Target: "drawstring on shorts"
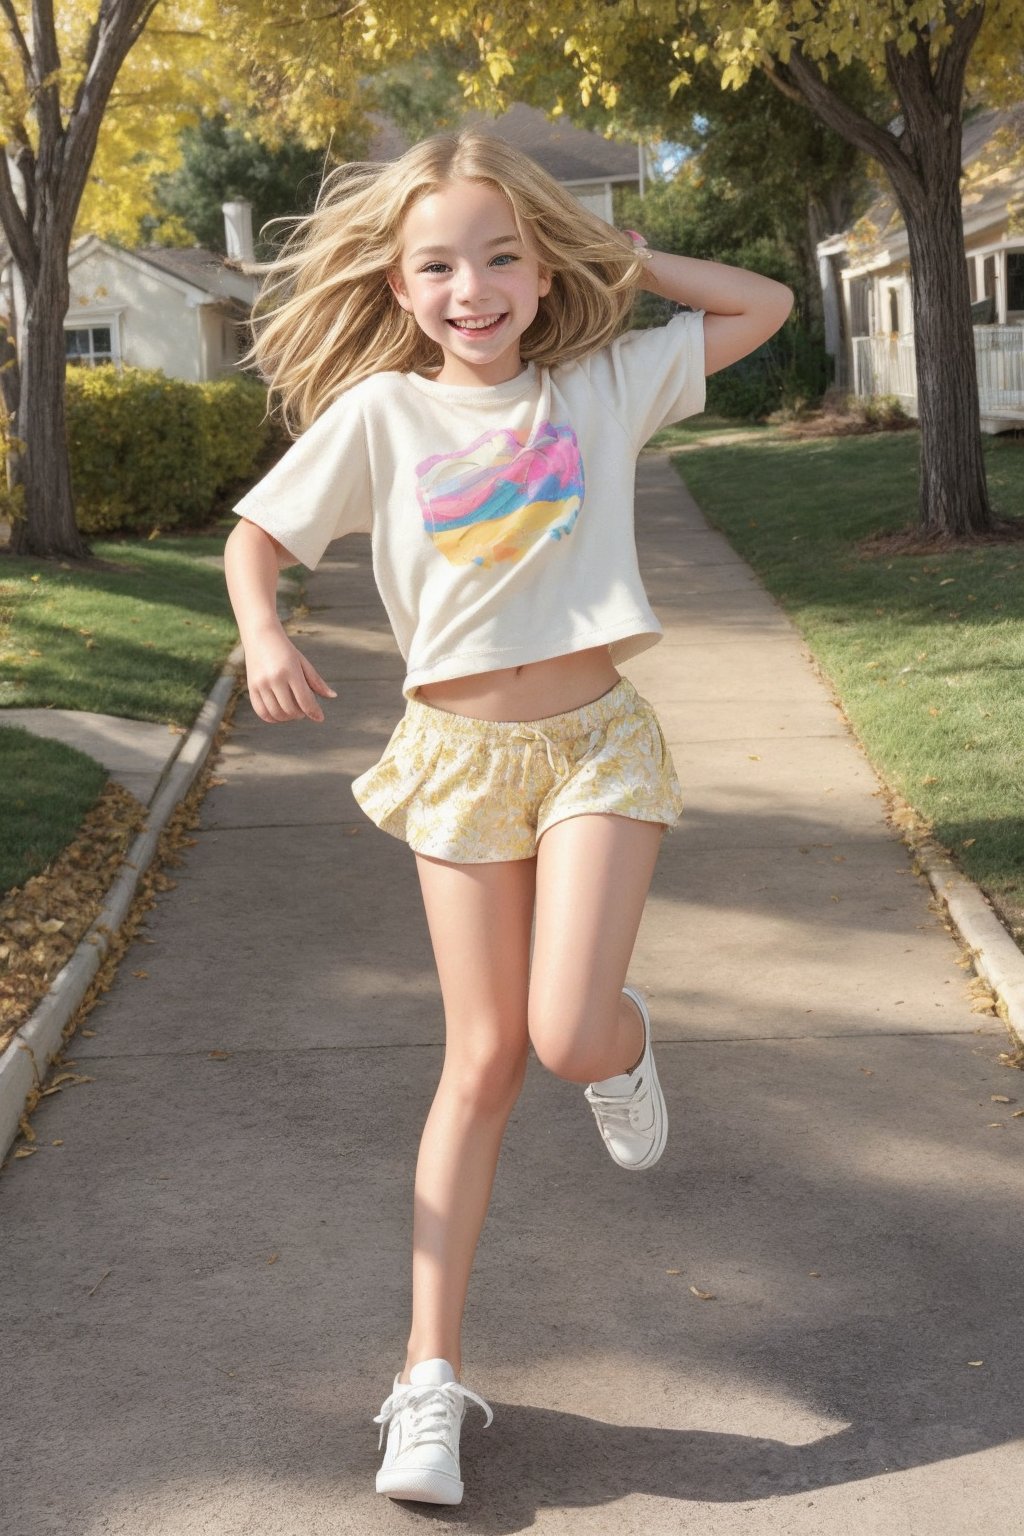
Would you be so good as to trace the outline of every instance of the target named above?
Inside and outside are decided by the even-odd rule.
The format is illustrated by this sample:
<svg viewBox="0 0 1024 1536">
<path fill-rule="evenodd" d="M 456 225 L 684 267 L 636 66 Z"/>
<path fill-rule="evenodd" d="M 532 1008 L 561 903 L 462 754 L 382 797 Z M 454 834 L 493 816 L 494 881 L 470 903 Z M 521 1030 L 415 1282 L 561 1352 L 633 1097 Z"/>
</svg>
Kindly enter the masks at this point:
<svg viewBox="0 0 1024 1536">
<path fill-rule="evenodd" d="M 537 727 L 526 723 L 517 725 L 510 733 L 510 739 L 526 741 L 523 765 L 523 781 L 525 786 L 534 749 L 540 742 L 544 743 L 548 763 L 556 777 L 564 779 L 598 750 L 602 744 L 605 732 L 603 728 L 599 727 L 591 731 L 586 751 L 573 762 L 562 745 Z"/>
</svg>

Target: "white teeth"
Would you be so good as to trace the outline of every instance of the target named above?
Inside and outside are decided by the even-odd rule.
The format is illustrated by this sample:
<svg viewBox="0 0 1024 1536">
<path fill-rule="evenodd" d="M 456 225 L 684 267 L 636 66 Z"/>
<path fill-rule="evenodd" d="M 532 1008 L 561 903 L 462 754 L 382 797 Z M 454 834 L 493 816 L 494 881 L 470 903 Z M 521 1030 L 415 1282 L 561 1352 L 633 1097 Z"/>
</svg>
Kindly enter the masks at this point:
<svg viewBox="0 0 1024 1536">
<path fill-rule="evenodd" d="M 502 317 L 501 315 L 495 315 L 488 319 L 466 320 L 453 320 L 452 322 L 457 328 L 466 329 L 480 329 L 489 327 Z"/>
</svg>

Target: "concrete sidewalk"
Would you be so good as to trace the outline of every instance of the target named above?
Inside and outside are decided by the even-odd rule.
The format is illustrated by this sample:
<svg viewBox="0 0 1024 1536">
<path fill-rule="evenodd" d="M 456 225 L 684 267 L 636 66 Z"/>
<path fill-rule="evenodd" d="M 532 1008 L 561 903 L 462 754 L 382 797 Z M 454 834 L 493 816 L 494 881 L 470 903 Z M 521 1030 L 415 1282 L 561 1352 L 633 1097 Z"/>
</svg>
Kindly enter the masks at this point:
<svg viewBox="0 0 1024 1536">
<path fill-rule="evenodd" d="M 973 1014 L 958 951 L 883 818 L 875 781 L 780 611 L 693 505 L 667 460 L 641 460 L 637 511 L 643 569 L 667 638 L 624 670 L 659 709 L 690 804 L 682 826 L 665 843 L 630 976 L 650 996 L 671 1128 L 666 1156 L 648 1175 L 627 1175 L 608 1160 L 580 1091 L 532 1066 L 507 1135 L 469 1299 L 464 1380 L 493 1404 L 491 1429 L 471 1407 L 462 1441 L 466 1502 L 453 1512 L 393 1503 L 374 1494 L 378 1408 L 401 1361 L 408 1319 L 410 1207 L 416 1145 L 443 1054 L 438 989 L 410 853 L 361 817 L 348 783 L 379 751 L 399 714 L 402 669 L 372 585 L 365 540 L 346 539 L 309 581 L 310 617 L 290 631 L 340 693 L 323 725 L 266 726 L 242 705 L 194 847 L 123 962 L 113 990 L 68 1053 L 91 1082 L 68 1086 L 37 1109 L 38 1155 L 9 1165 L 2 1183 L 5 1440 L 2 1525 L 21 1536 L 319 1536 L 428 1528 L 488 1532 L 965 1536 L 1017 1523 L 1024 1383 L 1019 1319 L 1024 1078 L 1000 1065 L 1004 1026 Z"/>
</svg>

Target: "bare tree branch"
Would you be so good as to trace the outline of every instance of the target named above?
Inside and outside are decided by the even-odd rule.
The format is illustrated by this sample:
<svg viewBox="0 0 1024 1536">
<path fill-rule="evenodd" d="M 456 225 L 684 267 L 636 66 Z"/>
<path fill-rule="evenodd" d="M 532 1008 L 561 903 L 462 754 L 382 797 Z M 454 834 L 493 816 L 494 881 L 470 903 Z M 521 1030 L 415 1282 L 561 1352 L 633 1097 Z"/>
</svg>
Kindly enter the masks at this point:
<svg viewBox="0 0 1024 1536">
<path fill-rule="evenodd" d="M 9 33 L 21 58 L 24 76 L 30 87 L 34 81 L 34 69 L 32 57 L 11 0 L 0 0 L 0 7 L 7 21 Z"/>
<path fill-rule="evenodd" d="M 892 165 L 894 157 L 899 157 L 899 142 L 888 130 L 879 126 L 853 107 L 825 82 L 815 61 L 807 59 L 797 42 L 786 65 L 778 61 L 764 70 L 771 82 L 791 99 L 811 106 L 822 119 L 839 134 L 887 167 Z"/>
<path fill-rule="evenodd" d="M 0 153 L 0 218 L 14 259 L 20 270 L 34 283 L 38 269 L 38 258 L 31 227 L 18 202 L 10 175 L 9 159 L 6 153 Z"/>
<path fill-rule="evenodd" d="M 55 152 L 62 133 L 59 74 L 61 64 L 55 29 L 52 0 L 32 0 L 32 25 L 35 73 L 34 90 L 35 109 L 39 128 L 39 158 L 45 164 Z"/>
<path fill-rule="evenodd" d="M 159 0 L 102 0 L 99 18 L 100 33 L 88 71 L 82 80 L 64 136 L 64 174 L 60 186 L 58 216 L 69 239 L 90 166 L 107 102 L 124 60 Z"/>
<path fill-rule="evenodd" d="M 945 7 L 946 16 L 953 28 L 953 36 L 949 46 L 941 53 L 935 73 L 935 89 L 939 100 L 951 110 L 961 111 L 964 80 L 970 53 L 984 20 L 984 3 L 959 16 L 954 5 L 947 3 Z"/>
</svg>

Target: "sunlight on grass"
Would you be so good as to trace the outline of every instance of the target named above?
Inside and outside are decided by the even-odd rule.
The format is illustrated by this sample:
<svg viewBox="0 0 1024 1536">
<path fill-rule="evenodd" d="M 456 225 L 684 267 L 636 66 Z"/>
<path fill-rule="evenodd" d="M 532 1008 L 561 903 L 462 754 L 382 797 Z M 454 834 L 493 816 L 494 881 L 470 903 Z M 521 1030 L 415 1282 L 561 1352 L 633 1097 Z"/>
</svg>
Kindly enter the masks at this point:
<svg viewBox="0 0 1024 1536">
<path fill-rule="evenodd" d="M 5 560 L 0 566 L 0 660 L 6 677 L 3 705 L 73 708 L 189 726 L 237 637 L 221 569 L 197 557 L 221 554 L 224 538 L 217 536 L 160 541 L 92 540 L 93 555 L 122 569 L 85 570 L 32 559 Z"/>
</svg>

